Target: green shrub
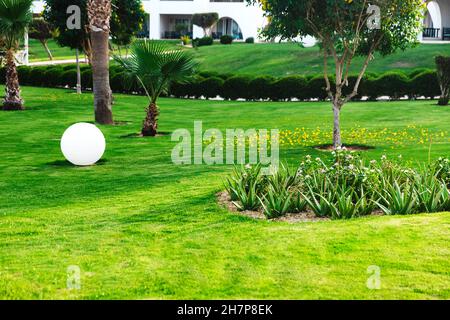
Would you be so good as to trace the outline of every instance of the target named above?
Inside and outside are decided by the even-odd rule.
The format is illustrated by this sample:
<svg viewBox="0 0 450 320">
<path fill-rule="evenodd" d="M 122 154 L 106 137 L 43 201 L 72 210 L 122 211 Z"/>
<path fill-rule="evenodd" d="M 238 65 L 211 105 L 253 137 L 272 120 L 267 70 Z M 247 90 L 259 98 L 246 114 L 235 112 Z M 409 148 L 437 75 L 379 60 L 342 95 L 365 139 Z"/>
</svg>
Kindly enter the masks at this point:
<svg viewBox="0 0 450 320">
<path fill-rule="evenodd" d="M 311 156 L 307 156 L 295 172 L 291 172 L 286 166 L 281 166 L 276 174 L 268 177 L 260 175 L 261 165 L 246 167 L 235 168 L 232 177 L 227 180 L 226 188 L 232 199 L 240 210 L 256 210 L 262 208 L 268 219 L 280 217 L 288 213 L 294 213 L 305 212 L 308 208 L 318 217 L 323 217 L 333 219 L 350 219 L 372 214 L 378 209 L 388 215 L 399 214 L 413 214 L 419 212 L 439 212 L 449 210 L 450 202 L 450 193 L 448 189 L 450 170 L 450 160 L 442 157 L 435 163 L 420 170 L 410 168 L 400 161 L 390 161 L 383 157 L 378 161 L 372 160 L 367 166 L 360 156 L 352 152 L 347 152 L 344 148 L 332 152 L 332 159 L 323 160 L 319 158 L 312 160 Z M 255 202 L 255 198 L 259 199 L 259 207 Z"/>
<path fill-rule="evenodd" d="M 195 47 L 208 46 L 213 45 L 214 41 L 212 37 L 204 37 L 202 38 L 197 38 L 193 40 L 193 46 Z"/>
<path fill-rule="evenodd" d="M 216 77 L 212 77 L 201 80 L 199 83 L 199 90 L 206 99 L 215 98 L 220 95 L 221 95 L 224 82 L 225 81 L 220 78 Z"/>
<path fill-rule="evenodd" d="M 255 39 L 252 37 L 250 37 L 246 39 L 245 42 L 245 43 L 250 44 L 251 44 L 255 43 Z"/>
<path fill-rule="evenodd" d="M 224 45 L 232 44 L 233 40 L 234 40 L 232 36 L 228 35 L 224 35 L 220 37 L 220 43 Z"/>
<path fill-rule="evenodd" d="M 47 69 L 47 67 L 34 67 L 30 70 L 28 81 L 29 79 L 29 85 L 36 86 L 45 86 L 47 82 L 47 80 L 45 77 L 45 72 Z"/>
<path fill-rule="evenodd" d="M 250 98 L 250 83 L 251 79 L 247 76 L 237 76 L 230 78 L 225 81 L 223 86 L 223 90 L 222 94 L 224 99 L 234 100 L 241 99 L 246 99 Z"/>
<path fill-rule="evenodd" d="M 53 68 L 49 68 L 46 72 L 45 70 L 44 77 L 47 79 L 46 84 L 48 86 L 52 87 L 56 87 L 60 86 L 61 80 L 61 75 L 65 72 L 59 67 L 55 67 Z"/>
<path fill-rule="evenodd" d="M 29 85 L 29 77 L 31 70 L 31 68 L 27 66 L 19 66 L 17 69 L 19 80 L 20 84 L 25 85 Z M 3 76 L 2 78 L 2 82 L 4 80 Z"/>
<path fill-rule="evenodd" d="M 408 77 L 404 74 L 399 72 L 389 72 L 382 74 L 379 78 L 375 79 L 374 87 L 377 91 L 377 96 L 388 96 L 392 99 L 396 100 L 406 95 L 410 92 L 409 88 L 410 84 Z"/>
<path fill-rule="evenodd" d="M 274 87 L 275 78 L 270 76 L 261 76 L 255 78 L 250 81 L 249 86 L 249 95 L 248 97 L 253 100 L 257 100 L 261 99 L 265 100 L 270 98 L 272 97 L 271 93 L 271 89 L 272 91 Z"/>
<path fill-rule="evenodd" d="M 75 69 L 72 69 L 65 71 L 61 74 L 60 79 L 60 84 L 63 86 L 67 86 L 71 88 L 75 87 L 77 83 L 77 72 Z"/>
<path fill-rule="evenodd" d="M 328 96 L 327 92 L 326 91 L 326 82 L 324 78 L 324 76 L 320 75 L 319 76 L 315 76 L 308 81 L 307 88 L 307 92 L 308 98 L 313 99 L 317 99 L 321 101 L 325 100 Z"/>
<path fill-rule="evenodd" d="M 290 100 L 295 99 L 303 100 L 309 98 L 307 90 L 308 90 L 308 83 L 305 77 L 297 76 L 290 76 L 279 79 L 276 86 L 277 86 L 276 90 L 278 91 L 278 98 L 282 100 Z"/>
<path fill-rule="evenodd" d="M 411 97 L 419 97 L 423 96 L 427 98 L 433 98 L 440 95 L 439 83 L 438 80 L 437 75 L 435 71 L 425 71 L 418 74 L 413 78 L 411 79 L 410 84 L 410 88 L 409 92 Z"/>
<path fill-rule="evenodd" d="M 88 89 L 92 89 L 93 87 L 93 80 L 92 75 L 92 71 L 89 67 L 89 69 L 83 70 L 81 73 L 81 83 L 83 88 Z M 113 88 L 112 90 L 114 90 Z M 111 87 L 112 89 L 112 86 Z"/>
</svg>

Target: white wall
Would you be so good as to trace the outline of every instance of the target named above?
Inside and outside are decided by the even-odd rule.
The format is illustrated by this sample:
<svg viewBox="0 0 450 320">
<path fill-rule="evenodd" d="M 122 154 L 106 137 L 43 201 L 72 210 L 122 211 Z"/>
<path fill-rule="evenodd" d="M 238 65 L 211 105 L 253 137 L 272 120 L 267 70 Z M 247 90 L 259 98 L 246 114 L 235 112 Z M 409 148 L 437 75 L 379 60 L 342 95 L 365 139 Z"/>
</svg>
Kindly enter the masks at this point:
<svg viewBox="0 0 450 320">
<path fill-rule="evenodd" d="M 196 13 L 213 12 L 217 12 L 220 18 L 226 17 L 231 18 L 237 22 L 243 34 L 244 39 L 250 37 L 258 38 L 258 31 L 266 24 L 266 20 L 263 16 L 262 10 L 257 6 L 248 6 L 246 2 L 211 2 L 208 0 L 179 1 L 143 0 L 144 8 L 150 15 L 150 38 L 155 39 L 160 39 L 162 30 L 161 29 L 160 16 L 174 14 L 187 14 L 191 15 Z M 193 34 L 194 38 L 203 36 L 203 32 L 201 28 L 194 26 Z"/>
</svg>

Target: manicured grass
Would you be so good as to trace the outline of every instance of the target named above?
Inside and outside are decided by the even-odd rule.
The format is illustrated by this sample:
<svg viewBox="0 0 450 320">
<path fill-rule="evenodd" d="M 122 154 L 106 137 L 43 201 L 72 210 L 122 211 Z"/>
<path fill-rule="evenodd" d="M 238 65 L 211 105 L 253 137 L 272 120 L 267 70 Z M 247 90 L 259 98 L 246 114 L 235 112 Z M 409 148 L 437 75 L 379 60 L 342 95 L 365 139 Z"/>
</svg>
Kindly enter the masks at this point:
<svg viewBox="0 0 450 320">
<path fill-rule="evenodd" d="M 42 44 L 38 40 L 30 39 L 29 42 L 29 58 L 30 62 L 50 61 L 47 54 Z M 55 41 L 51 39 L 48 43 L 49 48 L 53 56 L 54 60 L 71 60 L 75 59 L 75 51 L 67 47 L 60 47 Z M 164 40 L 164 43 L 171 47 L 177 47 L 180 41 L 176 40 Z M 118 54 L 119 52 L 114 45 L 114 52 Z M 80 58 L 84 60 L 84 54 L 80 54 Z M 125 51 L 123 50 L 122 54 L 125 54 Z"/>
<path fill-rule="evenodd" d="M 0 187 L 0 298 L 87 299 L 125 298 L 148 299 L 198 298 L 335 299 L 387 298 L 422 299 L 450 299 L 450 252 L 448 247 L 450 218 L 448 213 L 366 218 L 356 220 L 295 224 L 252 220 L 226 211 L 215 203 L 215 193 L 223 189 L 222 183 L 231 166 L 174 166 L 171 160 L 171 151 L 175 144 L 168 136 L 147 139 L 129 137 L 140 130 L 146 99 L 142 97 L 115 95 L 114 113 L 117 121 L 126 122 L 119 126 L 101 128 L 106 135 L 108 148 L 103 162 L 93 167 L 77 168 L 65 163 L 59 149 L 59 138 L 71 123 L 92 120 L 92 95 L 77 96 L 71 91 L 24 87 L 23 92 L 28 110 L 24 112 L 0 112 Z M 194 120 L 202 120 L 204 128 L 276 128 L 293 130 L 298 127 L 330 129 L 331 111 L 328 103 L 256 103 L 162 99 L 160 123 L 162 132 L 172 132 L 180 127 L 192 130 Z M 385 128 L 395 131 L 414 124 L 438 133 L 447 130 L 450 109 L 437 106 L 431 101 L 401 102 L 353 103 L 345 107 L 343 114 L 343 129 L 348 130 L 358 125 L 371 130 Z M 386 152 L 390 158 L 400 155 L 418 165 L 428 160 L 429 145 L 410 141 L 392 150 L 388 142 L 378 141 L 375 149 L 364 154 L 369 158 L 377 158 Z M 306 154 L 318 155 L 322 153 L 304 145 L 282 148 L 282 158 L 294 166 Z M 77 264 L 81 269 L 81 290 L 66 290 L 66 268 Z M 372 265 L 381 267 L 381 290 L 370 290 L 366 288 L 367 268 Z M 450 154 L 449 134 L 431 145 L 431 159 Z"/>
<path fill-rule="evenodd" d="M 232 45 L 221 45 L 217 44 L 207 47 L 200 47 L 195 53 L 201 63 L 201 69 L 207 71 L 216 71 L 222 73 L 230 73 L 280 76 L 300 74 L 321 74 L 323 69 L 323 58 L 317 46 L 312 48 L 302 48 L 297 44 L 290 43 L 248 44 L 237 43 Z M 423 44 L 415 48 L 386 57 L 377 56 L 370 64 L 368 71 L 378 73 L 393 70 L 399 70 L 406 71 L 418 68 L 435 68 L 434 59 L 435 55 L 448 55 L 450 44 Z M 358 72 L 363 60 L 360 56 L 350 70 L 354 73 Z"/>
</svg>

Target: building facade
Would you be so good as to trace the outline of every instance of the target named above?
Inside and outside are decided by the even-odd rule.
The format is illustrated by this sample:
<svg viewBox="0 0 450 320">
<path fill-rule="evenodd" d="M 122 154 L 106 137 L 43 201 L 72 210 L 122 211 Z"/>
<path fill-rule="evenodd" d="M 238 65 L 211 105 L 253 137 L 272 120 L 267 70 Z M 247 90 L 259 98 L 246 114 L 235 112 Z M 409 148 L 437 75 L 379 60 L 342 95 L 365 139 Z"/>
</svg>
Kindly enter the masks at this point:
<svg viewBox="0 0 450 320">
<path fill-rule="evenodd" d="M 192 24 L 192 15 L 196 13 L 214 12 L 218 13 L 220 20 L 212 30 L 214 38 L 218 38 L 222 35 L 230 35 L 237 39 L 244 39 L 252 37 L 258 40 L 258 31 L 265 26 L 267 22 L 260 7 L 250 5 L 244 0 L 141 0 L 148 17 L 141 36 L 153 39 L 179 39 L 181 35 L 188 35 L 192 38 L 203 37 L 203 29 Z M 418 36 L 423 42 L 450 40 L 450 0 L 427 0 L 428 3 L 424 21 L 424 32 Z M 34 1 L 34 13 L 42 12 L 46 1 Z M 315 41 L 309 41 L 312 45 Z"/>
<path fill-rule="evenodd" d="M 450 40 L 450 0 L 436 0 L 432 1 L 429 1 L 427 5 L 428 9 L 425 16 L 424 25 L 424 30 L 423 34 L 421 38 L 424 42 L 429 41 L 435 41 Z"/>
<path fill-rule="evenodd" d="M 266 20 L 263 16 L 263 12 L 259 6 L 248 5 L 245 0 L 143 0 L 144 9 L 149 15 L 149 37 L 152 39 L 163 39 L 178 38 L 182 35 L 186 34 L 193 38 L 198 38 L 203 37 L 203 30 L 199 27 L 192 24 L 192 15 L 197 13 L 214 12 L 218 13 L 220 21 L 213 27 L 212 34 L 213 37 L 218 38 L 223 35 L 229 35 L 236 39 L 243 40 L 250 37 L 257 39 L 259 29 L 264 27 Z"/>
</svg>

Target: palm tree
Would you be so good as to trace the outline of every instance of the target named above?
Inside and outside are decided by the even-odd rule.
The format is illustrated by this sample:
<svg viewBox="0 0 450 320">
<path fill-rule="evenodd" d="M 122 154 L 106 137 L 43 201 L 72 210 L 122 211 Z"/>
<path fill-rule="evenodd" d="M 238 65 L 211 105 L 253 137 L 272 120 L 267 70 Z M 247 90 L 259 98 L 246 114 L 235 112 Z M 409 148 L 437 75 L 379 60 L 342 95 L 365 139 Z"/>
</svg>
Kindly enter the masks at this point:
<svg viewBox="0 0 450 320">
<path fill-rule="evenodd" d="M 112 95 L 109 78 L 109 39 L 110 29 L 111 7 L 111 0 L 88 0 L 88 6 L 87 6 L 89 22 L 89 27 L 92 49 L 92 58 L 91 62 L 92 66 L 95 115 L 96 122 L 103 124 L 113 124 L 112 103 Z"/>
<path fill-rule="evenodd" d="M 116 57 L 115 59 L 123 68 L 129 79 L 136 81 L 144 90 L 149 100 L 149 105 L 146 110 L 146 117 L 143 124 L 142 133 L 143 136 L 155 136 L 157 133 L 159 109 L 157 105 L 157 100 L 163 93 L 167 93 L 170 87 L 174 82 L 181 83 L 185 83 L 189 81 L 197 65 L 191 54 L 183 50 L 174 50 L 157 41 L 138 41 L 131 47 L 131 54 L 129 58 Z"/>
<path fill-rule="evenodd" d="M 0 34 L 3 39 L 6 52 L 6 79 L 5 92 L 6 92 L 3 104 L 3 110 L 23 110 L 24 108 L 22 99 L 20 95 L 20 89 L 18 75 L 15 62 L 15 57 L 14 55 L 19 46 L 19 42 L 24 36 L 27 28 L 32 19 L 32 15 L 31 8 L 33 0 L 0 0 Z"/>
</svg>

